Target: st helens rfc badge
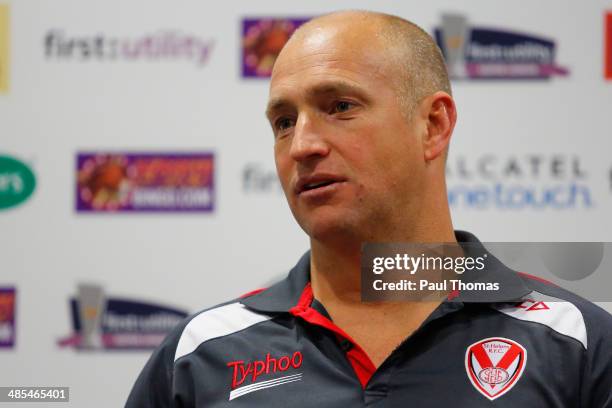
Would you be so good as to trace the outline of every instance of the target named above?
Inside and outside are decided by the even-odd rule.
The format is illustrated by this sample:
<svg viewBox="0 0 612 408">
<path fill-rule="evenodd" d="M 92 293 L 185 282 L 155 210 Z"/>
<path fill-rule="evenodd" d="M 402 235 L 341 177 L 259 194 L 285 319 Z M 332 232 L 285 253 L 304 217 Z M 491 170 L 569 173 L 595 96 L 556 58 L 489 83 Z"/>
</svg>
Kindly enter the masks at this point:
<svg viewBox="0 0 612 408">
<path fill-rule="evenodd" d="M 468 377 L 475 388 L 489 400 L 493 400 L 505 394 L 517 383 L 523 373 L 527 358 L 527 351 L 519 344 L 512 340 L 499 337 L 481 339 L 467 348 L 465 362 Z"/>
</svg>

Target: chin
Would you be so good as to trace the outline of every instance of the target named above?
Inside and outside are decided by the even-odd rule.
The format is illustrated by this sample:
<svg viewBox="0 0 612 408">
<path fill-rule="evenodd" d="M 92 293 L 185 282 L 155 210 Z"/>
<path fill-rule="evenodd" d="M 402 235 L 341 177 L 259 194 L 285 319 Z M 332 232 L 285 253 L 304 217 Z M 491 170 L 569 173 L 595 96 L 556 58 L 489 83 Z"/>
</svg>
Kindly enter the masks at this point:
<svg viewBox="0 0 612 408">
<path fill-rule="evenodd" d="M 300 223 L 303 229 L 311 239 L 323 242 L 346 241 L 348 243 L 354 240 L 359 236 L 357 224 L 352 222 L 350 217 L 346 212 L 331 215 L 313 217 Z"/>
</svg>

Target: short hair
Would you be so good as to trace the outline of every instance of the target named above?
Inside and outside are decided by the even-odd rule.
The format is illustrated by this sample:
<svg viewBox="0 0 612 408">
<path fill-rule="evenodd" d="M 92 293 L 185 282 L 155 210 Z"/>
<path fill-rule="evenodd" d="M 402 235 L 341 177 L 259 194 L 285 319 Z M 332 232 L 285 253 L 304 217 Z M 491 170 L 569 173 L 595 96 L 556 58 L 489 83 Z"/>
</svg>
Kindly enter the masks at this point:
<svg viewBox="0 0 612 408">
<path fill-rule="evenodd" d="M 446 66 L 442 52 L 431 36 L 419 26 L 409 21 L 399 17 L 390 15 L 380 15 L 384 22 L 380 33 L 386 44 L 398 51 L 393 55 L 398 65 L 404 68 L 400 70 L 405 74 L 399 80 L 399 94 L 400 104 L 409 115 L 413 113 L 420 102 L 426 97 L 438 91 L 443 91 L 452 96 L 451 87 Z"/>
<path fill-rule="evenodd" d="M 373 19 L 379 23 L 376 27 L 376 34 L 388 49 L 391 59 L 397 66 L 401 74 L 396 85 L 398 89 L 398 101 L 407 118 L 411 118 L 418 104 L 426 97 L 438 91 L 443 91 L 452 96 L 451 87 L 446 66 L 442 52 L 432 37 L 424 30 L 414 23 L 400 17 L 383 13 L 358 10 L 330 13 L 314 19 L 300 27 L 294 35 L 308 27 L 317 23 L 319 19 L 346 14 L 365 19 Z M 361 24 L 364 22 L 356 19 L 354 24 Z"/>
</svg>

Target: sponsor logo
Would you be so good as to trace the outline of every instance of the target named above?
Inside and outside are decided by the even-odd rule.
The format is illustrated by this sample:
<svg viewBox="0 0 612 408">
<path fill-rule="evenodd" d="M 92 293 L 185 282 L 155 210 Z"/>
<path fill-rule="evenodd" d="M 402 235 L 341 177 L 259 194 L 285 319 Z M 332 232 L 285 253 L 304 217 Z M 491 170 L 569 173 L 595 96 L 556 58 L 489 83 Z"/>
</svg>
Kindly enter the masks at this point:
<svg viewBox="0 0 612 408">
<path fill-rule="evenodd" d="M 26 201 L 32 194 L 36 186 L 36 178 L 30 168 L 20 161 L 14 158 L 6 156 L 0 156 L 0 210 L 14 207 Z"/>
<path fill-rule="evenodd" d="M 187 312 L 154 304 L 140 302 L 124 299 L 107 297 L 101 286 L 88 284 L 78 285 L 77 296 L 70 299 L 70 305 L 74 335 L 59 341 L 59 345 L 63 347 L 69 346 L 84 350 L 109 349 L 113 350 L 130 349 L 152 349 L 158 346 L 168 333 L 182 320 L 187 316 Z"/>
<path fill-rule="evenodd" d="M 556 45 L 554 41 L 542 37 L 504 30 L 470 26 L 467 17 L 461 14 L 444 14 L 442 18 L 442 25 L 435 29 L 435 38 L 445 57 L 450 77 L 456 79 L 548 79 L 553 76 L 568 76 L 568 70 L 555 64 Z"/>
<path fill-rule="evenodd" d="M 612 12 L 608 12 L 605 14 L 604 43 L 604 75 L 607 80 L 612 80 Z"/>
<path fill-rule="evenodd" d="M 249 163 L 243 168 L 242 175 L 242 183 L 243 191 L 247 193 L 282 193 L 283 191 L 275 169 L 271 169 L 260 163 Z"/>
<path fill-rule="evenodd" d="M 293 372 L 292 374 L 283 376 L 268 380 L 256 382 L 260 376 L 266 376 L 283 373 L 300 368 L 303 361 L 303 357 L 301 352 L 297 351 L 292 354 L 274 358 L 268 353 L 264 359 L 247 362 L 241 360 L 229 362 L 227 365 L 231 370 L 232 374 L 231 392 L 229 398 L 231 400 L 252 392 L 281 385 L 292 382 L 298 381 L 302 379 L 302 374 Z"/>
<path fill-rule="evenodd" d="M 296 29 L 311 18 L 300 18 L 286 19 L 270 18 L 260 19 L 243 19 L 242 24 L 242 76 L 248 78 L 266 78 L 270 76 L 275 61 L 282 48 Z"/>
<path fill-rule="evenodd" d="M 0 4 L 0 93 L 6 93 L 9 89 L 10 55 L 10 40 L 9 35 L 10 31 L 9 22 L 9 10 L 8 5 L 4 5 Z"/>
<path fill-rule="evenodd" d="M 447 164 L 448 196 L 450 206 L 455 207 L 486 210 L 494 208 L 511 210 L 534 209 L 548 209 L 561 210 L 582 208 L 587 209 L 594 205 L 590 188 L 587 182 L 588 176 L 578 156 L 533 154 L 510 156 L 501 156 L 494 154 L 484 154 L 476 157 L 468 157 L 460 155 L 450 156 Z"/>
<path fill-rule="evenodd" d="M 134 37 L 115 37 L 100 33 L 76 36 L 67 34 L 62 29 L 50 29 L 45 35 L 43 43 L 46 58 L 55 61 L 100 62 L 127 61 L 164 62 L 175 61 L 184 61 L 189 62 L 198 67 L 202 67 L 209 62 L 214 46 L 214 40 L 201 38 L 174 30 L 161 30 L 157 32 Z"/>
<path fill-rule="evenodd" d="M 483 395 L 491 401 L 502 396 L 512 388 L 523 374 L 527 358 L 527 352 L 520 344 L 505 338 L 487 338 L 478 341 L 467 348 L 465 360 L 465 364 L 468 376 L 473 386 Z"/>
<path fill-rule="evenodd" d="M 0 287 L 0 348 L 12 348 L 15 344 L 15 315 L 16 293 L 16 289 L 13 287 Z"/>
<path fill-rule="evenodd" d="M 214 207 L 214 157 L 212 153 L 179 153 L 173 154 L 151 153 L 78 153 L 77 158 L 76 209 L 80 212 L 152 212 L 156 211 L 179 212 L 211 212 Z"/>
</svg>

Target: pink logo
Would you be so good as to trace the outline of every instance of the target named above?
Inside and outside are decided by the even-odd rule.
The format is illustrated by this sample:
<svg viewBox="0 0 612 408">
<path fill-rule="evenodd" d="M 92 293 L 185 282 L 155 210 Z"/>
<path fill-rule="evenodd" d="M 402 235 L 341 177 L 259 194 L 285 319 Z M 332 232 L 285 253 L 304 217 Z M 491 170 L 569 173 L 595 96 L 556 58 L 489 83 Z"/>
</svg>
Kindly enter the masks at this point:
<svg viewBox="0 0 612 408">
<path fill-rule="evenodd" d="M 550 309 L 548 305 L 544 302 L 542 301 L 537 301 L 530 299 L 526 299 L 526 300 L 521 303 L 522 304 L 517 305 L 517 309 L 518 308 L 526 309 L 526 311 L 531 311 L 548 310 Z"/>
</svg>

